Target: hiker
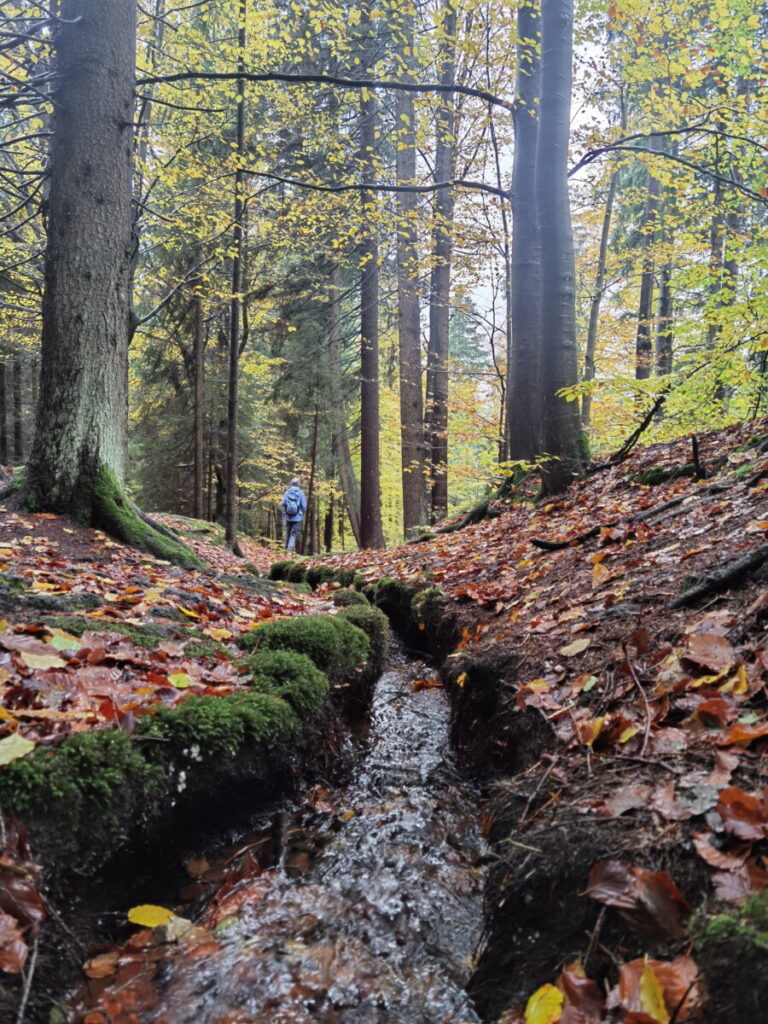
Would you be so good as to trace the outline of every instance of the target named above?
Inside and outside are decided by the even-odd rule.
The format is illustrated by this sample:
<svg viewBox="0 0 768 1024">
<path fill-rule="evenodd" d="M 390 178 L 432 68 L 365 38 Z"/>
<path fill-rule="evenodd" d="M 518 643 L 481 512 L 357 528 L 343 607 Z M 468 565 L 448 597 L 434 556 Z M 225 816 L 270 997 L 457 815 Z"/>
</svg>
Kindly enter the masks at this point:
<svg viewBox="0 0 768 1024">
<path fill-rule="evenodd" d="M 296 538 L 299 524 L 302 520 L 306 511 L 307 504 L 305 496 L 299 485 L 299 478 L 293 478 L 290 486 L 285 493 L 280 504 L 284 514 L 285 530 L 285 549 L 291 551 L 295 549 Z"/>
</svg>

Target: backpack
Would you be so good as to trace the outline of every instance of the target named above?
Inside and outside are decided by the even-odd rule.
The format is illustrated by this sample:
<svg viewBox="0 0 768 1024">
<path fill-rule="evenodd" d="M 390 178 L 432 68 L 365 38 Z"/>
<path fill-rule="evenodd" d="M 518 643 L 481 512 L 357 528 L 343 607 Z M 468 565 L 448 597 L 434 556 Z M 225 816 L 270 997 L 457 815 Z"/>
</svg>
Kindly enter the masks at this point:
<svg viewBox="0 0 768 1024">
<path fill-rule="evenodd" d="M 288 518 L 292 518 L 298 515 L 299 511 L 299 501 L 295 495 L 289 494 L 284 498 L 284 507 L 285 513 Z"/>
</svg>

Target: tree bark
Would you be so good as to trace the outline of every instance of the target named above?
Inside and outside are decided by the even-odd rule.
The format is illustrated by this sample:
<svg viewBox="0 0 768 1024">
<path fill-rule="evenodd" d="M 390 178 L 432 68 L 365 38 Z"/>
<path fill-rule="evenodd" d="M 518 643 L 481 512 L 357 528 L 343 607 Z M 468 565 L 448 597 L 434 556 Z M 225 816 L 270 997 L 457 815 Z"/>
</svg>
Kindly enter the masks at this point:
<svg viewBox="0 0 768 1024">
<path fill-rule="evenodd" d="M 9 462 L 8 432 L 7 411 L 7 386 L 6 365 L 4 361 L 0 361 L 0 466 L 7 466 Z"/>
<path fill-rule="evenodd" d="M 127 394 L 127 357 L 133 248 L 131 194 L 136 13 L 136 0 L 63 0 L 54 39 L 57 67 L 53 140 L 51 144 L 40 379 L 34 442 L 28 466 L 26 501 L 30 507 L 70 513 L 131 543 L 188 565 L 201 564 L 191 551 L 147 523 L 123 493 Z"/>
<path fill-rule="evenodd" d="M 642 227 L 643 234 L 641 283 L 637 322 L 635 372 L 636 380 L 650 379 L 653 360 L 653 326 L 654 262 L 654 247 L 659 205 L 660 186 L 658 179 L 649 168 L 647 194 Z M 654 137 L 651 141 L 651 149 L 660 150 L 660 141 Z"/>
<path fill-rule="evenodd" d="M 590 313 L 585 346 L 584 381 L 591 382 L 595 375 L 595 353 L 600 310 L 605 284 L 608 242 L 617 186 L 617 175 L 614 171 L 611 177 L 605 203 L 601 231 L 597 269 L 596 270 L 593 296 L 590 305 Z M 581 411 L 581 423 L 585 426 L 589 425 L 591 418 L 591 393 L 585 392 L 582 398 Z"/>
<path fill-rule="evenodd" d="M 328 329 L 332 430 L 332 448 L 339 467 L 339 475 L 347 513 L 356 543 L 360 546 L 360 504 L 359 489 L 352 462 L 346 418 L 346 404 L 342 387 L 343 373 L 341 354 L 340 308 L 340 272 L 338 266 L 333 266 L 330 275 L 330 300 L 328 310 Z"/>
<path fill-rule="evenodd" d="M 671 266 L 669 262 L 665 262 L 662 266 L 660 271 L 656 342 L 655 343 L 655 360 L 656 374 L 661 377 L 671 373 L 673 364 L 673 308 L 671 282 Z"/>
<path fill-rule="evenodd" d="M 361 466 L 360 544 L 364 548 L 382 548 L 384 544 L 381 516 L 380 466 L 379 359 L 378 352 L 379 258 L 377 232 L 375 224 L 375 196 L 364 190 L 361 194 L 364 239 L 361 248 L 361 280 L 360 285 L 361 307 L 360 318 L 361 340 Z M 375 152 L 378 123 L 378 102 L 372 90 L 362 92 L 360 102 L 361 173 L 364 181 L 374 181 L 376 176 Z"/>
<path fill-rule="evenodd" d="M 438 190 L 435 198 L 429 314 L 429 333 L 426 387 L 426 432 L 431 485 L 430 505 L 432 523 L 447 516 L 448 500 L 448 375 L 451 267 L 453 239 L 454 198 L 452 188 Z M 435 182 L 451 181 L 455 173 L 455 103 L 452 93 L 445 93 L 439 102 L 436 115 Z M 441 16 L 443 38 L 440 48 L 440 85 L 451 86 L 455 83 L 456 61 L 456 11 L 451 0 L 443 0 Z"/>
<path fill-rule="evenodd" d="M 512 351 L 508 366 L 506 425 L 507 437 L 507 457 L 511 460 L 529 460 L 541 453 L 540 427 L 542 411 L 539 391 L 541 346 L 541 258 L 535 170 L 539 123 L 539 103 L 541 91 L 541 20 L 538 0 L 520 0 L 517 17 L 518 37 L 514 114 L 515 146 L 512 179 L 512 216 L 511 283 Z"/>
<path fill-rule="evenodd" d="M 237 163 L 234 184 L 232 289 L 230 305 L 230 330 L 229 339 L 226 474 L 226 502 L 225 535 L 227 545 L 235 554 L 240 554 L 237 538 L 238 510 L 238 463 L 237 440 L 238 403 L 242 276 L 244 233 L 243 221 L 244 207 L 244 176 L 245 78 L 237 79 L 237 104 L 235 150 Z M 238 38 L 238 71 L 245 74 L 246 18 L 246 0 L 240 0 Z"/>
<path fill-rule="evenodd" d="M 420 317 L 418 279 L 417 197 L 414 193 L 403 192 L 397 194 L 397 268 L 402 490 L 404 535 L 408 539 L 419 526 L 428 520 L 425 467 L 424 416 L 421 375 Z M 397 98 L 398 139 L 396 149 L 396 175 L 398 184 L 413 184 L 416 180 L 416 128 L 413 95 L 402 91 Z M 408 8 L 402 14 L 402 45 L 405 67 L 410 71 L 413 66 L 414 29 L 412 9 Z"/>
<path fill-rule="evenodd" d="M 16 465 L 21 465 L 24 461 L 23 400 L 23 360 L 19 357 L 15 357 L 12 364 L 13 376 L 12 401 L 12 413 L 14 452 L 14 461 Z"/>
<path fill-rule="evenodd" d="M 546 493 L 557 493 L 571 481 L 582 459 L 578 403 L 566 401 L 558 392 L 576 383 L 578 377 L 575 320 L 575 269 L 567 174 L 572 70 L 573 0 L 542 0 L 542 96 L 536 158 L 536 192 L 541 238 L 542 284 L 541 305 L 542 375 L 544 430 L 544 451 L 550 458 L 543 470 L 543 486 Z"/>
<path fill-rule="evenodd" d="M 193 518 L 203 519 L 204 507 L 203 503 L 205 467 L 204 462 L 204 377 L 205 329 L 202 296 L 198 290 L 194 299 L 194 352 L 193 356 L 194 370 L 194 472 L 193 495 Z"/>
</svg>

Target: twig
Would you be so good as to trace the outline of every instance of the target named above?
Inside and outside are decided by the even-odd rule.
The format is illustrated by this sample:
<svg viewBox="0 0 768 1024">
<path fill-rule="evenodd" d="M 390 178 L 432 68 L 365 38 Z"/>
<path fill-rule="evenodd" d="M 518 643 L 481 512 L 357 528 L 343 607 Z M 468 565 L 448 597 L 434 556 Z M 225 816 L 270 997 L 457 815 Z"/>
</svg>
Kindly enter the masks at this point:
<svg viewBox="0 0 768 1024">
<path fill-rule="evenodd" d="M 652 714 L 646 692 L 641 683 L 629 656 L 626 644 L 621 644 L 627 665 L 634 683 L 640 692 L 645 706 L 646 715 L 646 719 L 643 742 L 639 756 L 644 756 L 646 752 L 649 738 L 652 720 Z"/>
<path fill-rule="evenodd" d="M 507 838 L 502 841 L 505 844 L 511 845 L 525 850 L 539 854 L 543 852 L 540 848 L 517 841 L 510 838 Z"/>
<path fill-rule="evenodd" d="M 584 959 L 583 963 L 585 974 L 589 975 L 589 968 L 590 962 L 594 954 L 599 941 L 599 937 L 605 916 L 606 910 L 606 906 L 601 906 L 596 923 L 591 935 L 590 940 Z"/>
<path fill-rule="evenodd" d="M 697 975 L 689 984 L 683 995 L 675 1006 L 667 1024 L 675 1024 L 691 990 L 698 979 Z"/>
<path fill-rule="evenodd" d="M 523 812 L 518 822 L 518 829 L 523 824 L 533 802 L 551 773 L 558 760 L 559 755 L 555 755 L 549 765 L 546 771 L 530 796 L 527 802 Z"/>
<path fill-rule="evenodd" d="M 26 1007 L 29 999 L 38 953 L 39 937 L 36 935 L 33 945 L 28 967 L 25 975 L 23 991 L 16 1019 L 16 1024 L 23 1024 L 25 1015 Z"/>
<path fill-rule="evenodd" d="M 67 936 L 75 948 L 75 952 L 70 950 L 70 954 L 75 962 L 81 964 L 87 952 L 86 947 L 66 923 L 56 908 L 51 904 L 49 900 L 43 896 L 46 913 L 61 929 Z"/>
</svg>

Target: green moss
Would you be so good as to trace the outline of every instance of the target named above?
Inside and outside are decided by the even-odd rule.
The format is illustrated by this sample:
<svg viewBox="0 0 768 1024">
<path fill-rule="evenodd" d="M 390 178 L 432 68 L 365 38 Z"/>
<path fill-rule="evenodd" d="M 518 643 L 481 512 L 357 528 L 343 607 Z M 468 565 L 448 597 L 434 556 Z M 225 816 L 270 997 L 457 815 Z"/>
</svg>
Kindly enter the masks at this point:
<svg viewBox="0 0 768 1024">
<path fill-rule="evenodd" d="M 144 793 L 151 796 L 161 790 L 165 772 L 163 768 L 149 760 L 127 733 L 119 730 L 101 730 L 79 733 L 65 739 L 58 747 L 48 748 L 39 747 L 30 755 L 12 762 L 0 769 L 0 805 L 12 807 L 17 814 L 40 816 L 54 809 L 59 810 L 71 826 L 76 828 L 83 820 L 95 829 L 105 827 L 115 820 L 117 808 L 124 799 L 128 784 L 137 784 Z"/>
<path fill-rule="evenodd" d="M 197 746 L 203 754 L 235 754 L 239 747 L 248 741 L 255 742 L 267 739 L 274 742 L 283 742 L 295 736 L 300 730 L 300 722 L 289 704 L 277 697 L 258 692 L 233 694 L 219 697 L 213 696 L 190 697 L 177 707 L 160 706 L 152 715 L 141 719 L 139 729 L 140 735 L 171 741 L 176 748 Z"/>
<path fill-rule="evenodd" d="M 310 615 L 283 619 L 268 622 L 245 634 L 240 639 L 240 643 L 246 650 L 291 650 L 307 655 L 321 671 L 326 673 L 332 681 L 338 681 L 349 675 L 368 658 L 370 646 L 367 636 L 344 618 L 325 615 Z"/>
<path fill-rule="evenodd" d="M 768 889 L 748 898 L 741 906 L 722 914 L 706 918 L 699 914 L 694 920 L 691 929 L 699 943 L 703 945 L 735 942 L 746 947 L 756 947 L 763 950 L 768 950 Z"/>
<path fill-rule="evenodd" d="M 314 589 L 321 584 L 335 579 L 335 571 L 332 567 L 323 565 L 311 566 L 306 570 L 305 579 L 308 584 Z"/>
<path fill-rule="evenodd" d="M 300 583 L 305 582 L 305 575 L 306 571 L 304 565 L 298 562 L 293 562 L 287 567 L 285 578 L 288 582 L 295 583 Z"/>
<path fill-rule="evenodd" d="M 685 465 L 674 467 L 667 469 L 662 466 L 649 467 L 640 474 L 640 483 L 649 486 L 655 486 L 665 482 L 681 478 L 695 478 L 697 474 L 696 466 L 692 463 L 686 463 Z"/>
<path fill-rule="evenodd" d="M 322 672 L 318 670 L 307 656 L 294 651 L 280 650 L 264 650 L 251 655 L 243 660 L 254 677 L 250 684 L 255 690 L 278 697 L 288 702 L 300 718 L 305 721 L 316 715 L 324 703 L 329 690 L 328 680 Z"/>
<path fill-rule="evenodd" d="M 312 587 L 307 583 L 297 583 L 291 585 L 296 592 L 301 593 L 312 593 Z"/>
<path fill-rule="evenodd" d="M 439 588 L 435 587 L 429 587 L 414 594 L 411 604 L 415 612 L 427 606 L 442 607 L 445 603 L 445 596 Z"/>
<path fill-rule="evenodd" d="M 387 617 L 380 609 L 369 606 L 352 605 L 344 609 L 341 613 L 347 620 L 366 634 L 370 642 L 372 658 L 379 667 L 387 656 L 389 642 L 389 623 Z"/>
<path fill-rule="evenodd" d="M 370 607 L 370 603 L 364 595 L 354 590 L 346 589 L 340 589 L 332 593 L 331 599 L 336 607 L 346 607 L 356 605 Z"/>
<path fill-rule="evenodd" d="M 169 639 L 169 632 L 167 628 L 147 624 L 141 627 L 133 626 L 126 623 L 101 620 L 72 615 L 60 615 L 58 616 L 44 616 L 43 621 L 49 626 L 61 629 L 78 637 L 88 630 L 99 632 L 115 633 L 130 638 L 137 646 L 149 649 L 155 649 L 161 641 Z"/>
<path fill-rule="evenodd" d="M 141 519 L 110 470 L 102 465 L 93 486 L 92 519 L 91 523 L 126 543 L 186 568 L 205 568 L 205 563 L 189 548 L 181 542 L 154 528 Z"/>
<path fill-rule="evenodd" d="M 339 568 L 334 571 L 333 579 L 340 584 L 341 587 L 349 587 L 354 585 L 357 574 L 353 568 Z"/>
<path fill-rule="evenodd" d="M 288 570 L 294 563 L 291 561 L 284 560 L 273 563 L 270 567 L 268 575 L 268 578 L 272 580 L 283 580 L 287 579 L 287 574 Z"/>
</svg>

